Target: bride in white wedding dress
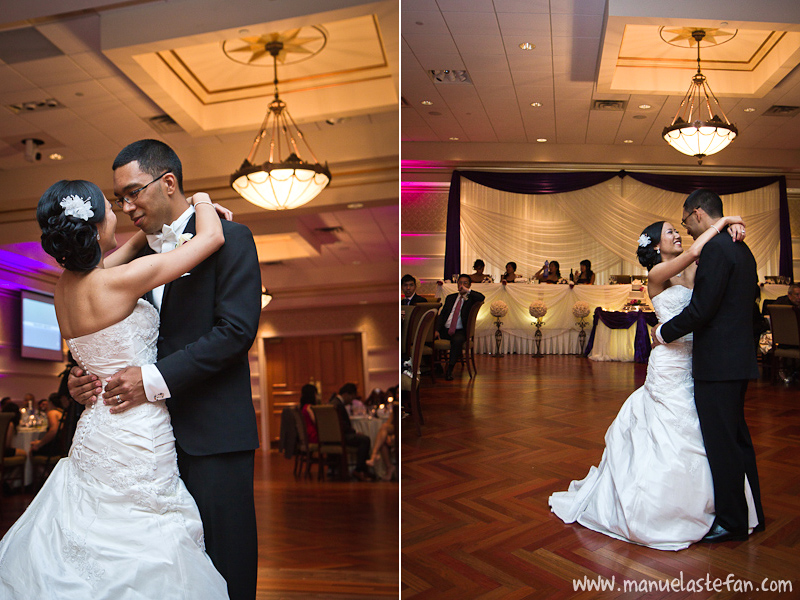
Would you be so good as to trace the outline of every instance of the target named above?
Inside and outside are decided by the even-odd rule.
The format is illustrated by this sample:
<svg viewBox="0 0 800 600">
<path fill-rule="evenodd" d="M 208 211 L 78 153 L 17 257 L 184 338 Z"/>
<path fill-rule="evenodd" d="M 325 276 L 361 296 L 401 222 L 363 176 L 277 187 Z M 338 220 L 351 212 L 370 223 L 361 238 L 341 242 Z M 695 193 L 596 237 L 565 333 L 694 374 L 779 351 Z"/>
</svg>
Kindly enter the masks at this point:
<svg viewBox="0 0 800 600">
<path fill-rule="evenodd" d="M 81 416 L 68 457 L 61 460 L 28 508 L 0 542 L 0 598 L 40 600 L 47 597 L 71 600 L 127 599 L 216 600 L 228 598 L 226 583 L 204 551 L 202 523 L 195 502 L 179 477 L 172 426 L 164 401 L 145 403 L 117 415 L 100 401 L 87 408 Z M 37 217 L 42 228 L 42 245 L 65 269 L 55 290 L 55 306 L 60 329 L 80 367 L 104 379 L 126 366 L 139 366 L 155 362 L 160 317 L 154 307 L 139 297 L 151 289 L 183 275 L 222 246 L 224 240 L 217 212 L 205 193 L 191 198 L 197 214 L 197 235 L 173 251 L 132 260 L 145 241 L 141 232 L 106 259 L 103 255 L 115 247 L 116 216 L 98 186 L 84 181 L 59 181 L 46 191 L 39 203 Z"/>
<path fill-rule="evenodd" d="M 680 550 L 701 539 L 709 530 L 714 520 L 714 496 L 712 480 L 695 405 L 692 371 L 692 338 L 690 334 L 670 344 L 655 346 L 650 355 L 645 383 L 626 400 L 605 436 L 606 445 L 599 467 L 592 466 L 584 480 L 570 482 L 568 491 L 555 493 L 548 498 L 552 511 L 566 523 L 577 522 L 586 527 L 612 537 L 662 550 Z M 682 311 L 691 299 L 697 260 L 703 245 L 727 226 L 735 240 L 743 239 L 744 228 L 740 217 L 723 217 L 693 243 L 689 250 L 683 251 L 680 234 L 667 221 L 651 224 L 640 236 L 637 254 L 642 265 L 648 268 L 648 291 L 659 322 L 665 322 Z M 749 487 L 747 491 L 751 528 L 758 523 Z"/>
</svg>

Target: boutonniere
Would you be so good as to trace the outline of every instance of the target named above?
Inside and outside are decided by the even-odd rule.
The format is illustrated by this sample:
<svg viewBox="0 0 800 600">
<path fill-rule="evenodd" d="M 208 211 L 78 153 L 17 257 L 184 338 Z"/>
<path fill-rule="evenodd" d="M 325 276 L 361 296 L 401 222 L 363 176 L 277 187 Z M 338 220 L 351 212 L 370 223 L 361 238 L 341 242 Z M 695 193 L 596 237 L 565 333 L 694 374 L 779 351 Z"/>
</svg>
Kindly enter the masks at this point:
<svg viewBox="0 0 800 600">
<path fill-rule="evenodd" d="M 177 246 L 175 247 L 179 247 L 191 239 L 192 239 L 193 235 L 192 233 L 182 233 L 178 238 Z"/>
</svg>

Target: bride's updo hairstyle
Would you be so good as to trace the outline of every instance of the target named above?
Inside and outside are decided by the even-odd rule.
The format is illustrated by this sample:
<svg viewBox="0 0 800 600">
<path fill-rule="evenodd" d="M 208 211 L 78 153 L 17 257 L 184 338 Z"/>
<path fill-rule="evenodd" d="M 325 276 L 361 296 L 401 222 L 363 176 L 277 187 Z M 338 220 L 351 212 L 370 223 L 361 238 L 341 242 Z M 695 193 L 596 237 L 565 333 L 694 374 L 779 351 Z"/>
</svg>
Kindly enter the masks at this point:
<svg viewBox="0 0 800 600">
<path fill-rule="evenodd" d="M 637 257 L 641 265 L 648 269 L 648 271 L 661 262 L 661 256 L 659 250 L 655 247 L 660 243 L 663 229 L 664 221 L 658 221 L 645 228 L 638 240 Z"/>
<path fill-rule="evenodd" d="M 88 272 L 98 264 L 102 255 L 97 236 L 97 223 L 101 223 L 105 217 L 105 200 L 102 191 L 93 183 L 82 180 L 61 180 L 50 187 L 41 197 L 37 209 L 37 220 L 42 231 L 41 240 L 43 249 L 67 270 L 78 272 Z"/>
</svg>

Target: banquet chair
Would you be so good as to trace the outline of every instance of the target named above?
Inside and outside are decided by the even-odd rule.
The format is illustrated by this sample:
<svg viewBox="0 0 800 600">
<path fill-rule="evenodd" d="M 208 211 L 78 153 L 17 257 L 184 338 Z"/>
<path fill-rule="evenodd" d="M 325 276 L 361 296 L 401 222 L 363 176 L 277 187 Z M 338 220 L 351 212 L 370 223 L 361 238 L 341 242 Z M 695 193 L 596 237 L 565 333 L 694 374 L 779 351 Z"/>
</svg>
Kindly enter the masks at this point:
<svg viewBox="0 0 800 600">
<path fill-rule="evenodd" d="M 483 301 L 475 304 L 472 308 L 468 318 L 465 334 L 466 337 L 461 356 L 457 362 L 462 365 L 466 364 L 470 378 L 477 374 L 474 358 L 476 320 L 481 307 L 483 306 Z M 445 367 L 449 359 L 450 345 L 450 340 L 438 339 L 434 343 L 434 350 L 437 355 L 437 360 Z"/>
<path fill-rule="evenodd" d="M 418 435 L 421 435 L 421 426 L 424 422 L 421 412 L 421 408 L 419 400 L 420 370 L 422 351 L 435 319 L 438 310 L 435 306 L 426 308 L 413 333 L 413 341 L 411 347 L 411 369 L 404 371 L 401 377 L 401 389 L 409 394 L 409 407 Z"/>
<path fill-rule="evenodd" d="M 304 463 L 306 467 L 305 473 L 307 478 L 311 479 L 311 467 L 312 463 L 321 464 L 321 457 L 319 454 L 319 444 L 309 442 L 308 435 L 300 407 L 294 406 L 289 408 L 293 418 L 297 431 L 297 442 L 295 450 L 295 463 L 293 473 L 297 479 L 303 472 Z"/>
<path fill-rule="evenodd" d="M 26 458 L 25 455 L 9 457 L 5 457 L 4 449 L 9 446 L 13 435 L 13 430 L 10 430 L 9 426 L 15 414 L 8 412 L 0 412 L 0 438 L 3 442 L 0 452 L 0 481 L 4 484 L 14 481 L 18 481 L 21 488 L 24 484 L 24 474 Z"/>
<path fill-rule="evenodd" d="M 69 440 L 64 432 L 69 411 L 64 410 L 59 420 L 55 440 L 59 440 L 59 446 L 57 454 L 51 456 L 35 455 L 32 454 L 31 461 L 33 466 L 34 482 L 34 489 L 40 489 L 51 472 L 60 459 L 67 456 Z"/>
<path fill-rule="evenodd" d="M 422 357 L 421 364 L 426 363 L 432 383 L 436 384 L 434 352 L 435 332 L 438 324 L 439 314 L 441 307 L 441 302 L 439 299 L 429 300 L 427 306 L 436 308 L 433 324 L 426 339 L 422 348 Z"/>
<path fill-rule="evenodd" d="M 335 406 L 329 405 L 316 405 L 312 406 L 317 426 L 319 443 L 320 464 L 318 480 L 323 480 L 325 467 L 327 463 L 327 458 L 331 455 L 338 455 L 340 463 L 340 477 L 344 480 L 349 479 L 348 455 L 356 455 L 357 449 L 346 445 L 343 426 Z"/>
<path fill-rule="evenodd" d="M 772 354 L 772 379 L 775 380 L 778 374 L 779 362 L 781 358 L 800 360 L 800 310 L 793 306 L 772 304 L 767 307 L 770 315 L 773 345 Z"/>
</svg>

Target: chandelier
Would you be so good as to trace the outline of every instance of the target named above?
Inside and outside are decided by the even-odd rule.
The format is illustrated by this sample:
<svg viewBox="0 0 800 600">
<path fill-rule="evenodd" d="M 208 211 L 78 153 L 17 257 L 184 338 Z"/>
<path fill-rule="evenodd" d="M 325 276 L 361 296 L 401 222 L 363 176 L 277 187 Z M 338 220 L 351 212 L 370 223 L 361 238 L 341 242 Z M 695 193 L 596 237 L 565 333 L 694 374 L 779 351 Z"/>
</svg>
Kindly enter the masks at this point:
<svg viewBox="0 0 800 600">
<path fill-rule="evenodd" d="M 304 136 L 291 116 L 284 101 L 279 98 L 278 88 L 277 59 L 284 47 L 283 42 L 274 40 L 265 44 L 265 50 L 273 57 L 274 79 L 274 96 L 248 155 L 238 170 L 231 175 L 231 187 L 248 201 L 262 208 L 274 210 L 294 209 L 305 204 L 317 196 L 330 182 L 331 174 L 327 166 L 319 163 Z M 254 163 L 256 153 L 261 143 L 269 135 L 269 156 L 267 161 L 259 165 Z M 299 142 L 304 144 L 314 163 L 306 162 L 300 158 Z M 283 159 L 284 148 L 290 154 Z"/>
<path fill-rule="evenodd" d="M 737 127 L 730 122 L 700 69 L 700 43 L 707 33 L 702 30 L 696 30 L 691 34 L 697 45 L 697 73 L 692 77 L 692 81 L 675 117 L 669 126 L 663 129 L 662 135 L 666 142 L 681 153 L 697 158 L 700 165 L 705 157 L 716 153 L 728 146 L 738 133 Z"/>
</svg>

